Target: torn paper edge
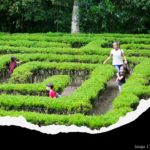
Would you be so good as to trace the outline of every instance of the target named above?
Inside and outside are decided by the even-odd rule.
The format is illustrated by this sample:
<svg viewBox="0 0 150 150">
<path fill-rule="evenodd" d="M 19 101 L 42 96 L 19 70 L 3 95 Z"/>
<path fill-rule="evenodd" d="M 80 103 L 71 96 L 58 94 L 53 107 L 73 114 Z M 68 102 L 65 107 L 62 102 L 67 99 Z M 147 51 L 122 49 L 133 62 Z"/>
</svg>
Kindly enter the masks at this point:
<svg viewBox="0 0 150 150">
<path fill-rule="evenodd" d="M 80 127 L 75 125 L 68 126 L 62 125 L 53 125 L 43 126 L 39 127 L 39 126 L 26 121 L 26 119 L 25 118 L 21 116 L 17 117 L 10 117 L 8 116 L 4 117 L 0 117 L 0 126 L 17 126 L 25 128 L 32 130 L 38 131 L 42 133 L 51 134 L 66 133 L 73 132 L 77 132 L 93 134 L 102 133 L 107 132 L 120 127 L 124 125 L 128 124 L 135 120 L 150 107 L 150 99 L 146 100 L 142 100 L 140 101 L 138 106 L 136 110 L 131 112 L 129 112 L 124 116 L 119 118 L 118 122 L 114 124 L 107 127 L 103 127 L 98 130 L 99 129 L 95 129 L 93 130 L 85 126 Z"/>
</svg>

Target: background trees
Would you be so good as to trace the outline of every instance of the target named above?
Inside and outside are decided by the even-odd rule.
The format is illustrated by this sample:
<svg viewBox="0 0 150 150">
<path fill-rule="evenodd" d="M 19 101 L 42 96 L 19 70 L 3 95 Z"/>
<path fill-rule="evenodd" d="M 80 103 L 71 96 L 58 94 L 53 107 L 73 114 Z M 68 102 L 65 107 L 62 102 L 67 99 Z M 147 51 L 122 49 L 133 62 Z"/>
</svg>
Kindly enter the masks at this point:
<svg viewBox="0 0 150 150">
<path fill-rule="evenodd" d="M 93 33 L 108 32 L 134 33 L 150 33 L 150 1 L 148 0 L 87 0 L 28 0 L 0 0 L 0 31 L 15 32 L 49 32 L 47 31 L 56 32 L 70 32 L 75 33 L 80 31 L 81 32 L 89 32 Z"/>
</svg>

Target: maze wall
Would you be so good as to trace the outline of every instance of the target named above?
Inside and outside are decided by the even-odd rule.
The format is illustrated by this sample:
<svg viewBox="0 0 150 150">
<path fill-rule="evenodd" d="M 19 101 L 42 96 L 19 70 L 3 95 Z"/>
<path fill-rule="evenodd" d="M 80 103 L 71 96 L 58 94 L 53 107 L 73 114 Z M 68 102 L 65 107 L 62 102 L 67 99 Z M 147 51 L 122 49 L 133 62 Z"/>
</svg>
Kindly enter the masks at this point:
<svg viewBox="0 0 150 150">
<path fill-rule="evenodd" d="M 0 33 L 0 116 L 23 116 L 30 122 L 40 125 L 61 124 L 66 125 L 70 125 L 74 124 L 80 126 L 87 126 L 93 129 L 98 128 L 116 123 L 118 121 L 119 117 L 125 115 L 127 112 L 132 111 L 136 108 L 141 98 L 148 98 L 150 94 L 150 90 L 149 86 L 150 80 L 150 35 L 139 35 L 103 34 L 85 34 L 73 35 L 60 33 L 30 34 L 14 34 Z M 122 92 L 113 100 L 112 109 L 105 113 L 96 115 L 90 114 L 91 109 L 93 108 L 93 104 L 106 88 L 107 82 L 113 78 L 115 74 L 115 70 L 112 66 L 110 61 L 108 65 L 103 65 L 102 63 L 110 53 L 112 42 L 117 40 L 122 43 L 121 47 L 124 50 L 130 65 L 133 69 L 133 74 L 128 78 L 127 82 L 123 86 Z M 55 86 L 55 90 L 61 93 L 69 86 L 77 86 L 77 89 L 72 93 L 66 96 L 63 96 L 57 99 L 52 99 L 48 97 L 44 87 L 48 83 L 54 83 Z M 14 71 L 11 77 L 8 76 L 7 67 L 11 56 L 16 56 L 18 60 L 22 62 Z"/>
</svg>

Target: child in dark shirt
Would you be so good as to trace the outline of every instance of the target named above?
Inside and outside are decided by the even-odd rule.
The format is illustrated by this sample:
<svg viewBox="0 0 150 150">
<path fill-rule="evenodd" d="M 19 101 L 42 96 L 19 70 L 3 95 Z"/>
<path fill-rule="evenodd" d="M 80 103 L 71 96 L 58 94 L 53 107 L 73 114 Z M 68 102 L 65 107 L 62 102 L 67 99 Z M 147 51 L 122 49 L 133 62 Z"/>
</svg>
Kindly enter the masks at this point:
<svg viewBox="0 0 150 150">
<path fill-rule="evenodd" d="M 117 77 L 116 82 L 118 82 L 118 87 L 120 92 L 121 92 L 122 86 L 126 81 L 126 76 L 124 68 L 124 66 L 122 66 L 121 65 L 120 70 L 117 74 Z"/>
</svg>

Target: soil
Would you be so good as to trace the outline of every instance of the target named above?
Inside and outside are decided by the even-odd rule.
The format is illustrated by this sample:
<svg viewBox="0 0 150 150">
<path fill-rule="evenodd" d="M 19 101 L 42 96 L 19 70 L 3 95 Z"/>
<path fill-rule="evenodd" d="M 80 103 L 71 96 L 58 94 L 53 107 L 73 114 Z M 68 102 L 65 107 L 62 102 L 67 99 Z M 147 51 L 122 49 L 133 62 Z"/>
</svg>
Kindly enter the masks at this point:
<svg viewBox="0 0 150 150">
<path fill-rule="evenodd" d="M 61 95 L 64 96 L 68 96 L 72 94 L 78 87 L 79 86 L 70 86 L 66 87 Z"/>
<path fill-rule="evenodd" d="M 112 78 L 112 79 L 108 81 L 106 88 L 95 101 L 93 105 L 93 107 L 89 114 L 91 115 L 95 115 L 104 114 L 108 111 L 111 110 L 112 106 L 112 103 L 115 98 L 119 93 L 118 87 L 116 82 L 115 81 L 116 78 Z M 77 88 L 79 88 L 84 81 L 79 78 L 80 79 L 75 80 L 71 85 L 67 86 L 61 94 L 63 96 L 68 96 L 72 94 Z M 2 79 L 1 78 L 0 83 L 7 83 L 9 81 L 9 77 L 6 77 Z"/>
<path fill-rule="evenodd" d="M 95 101 L 93 105 L 93 109 L 90 111 L 90 115 L 95 115 L 104 114 L 108 111 L 111 110 L 112 106 L 112 103 L 115 98 L 119 93 L 118 87 L 116 81 L 115 83 L 116 78 L 112 78 L 112 79 L 108 81 L 106 88 L 100 95 L 96 101 Z M 80 85 L 81 84 L 75 84 L 77 85 L 72 85 L 65 88 L 61 95 L 63 96 L 67 96 L 72 94 Z"/>
<path fill-rule="evenodd" d="M 106 88 L 94 103 L 93 106 L 93 108 L 90 113 L 91 115 L 95 115 L 104 114 L 108 111 L 111 110 L 112 106 L 112 103 L 115 97 L 117 97 L 117 96 L 119 93 L 118 87 L 116 81 L 115 83 L 115 78 L 111 79 L 109 82 L 108 80 L 107 86 Z"/>
</svg>

